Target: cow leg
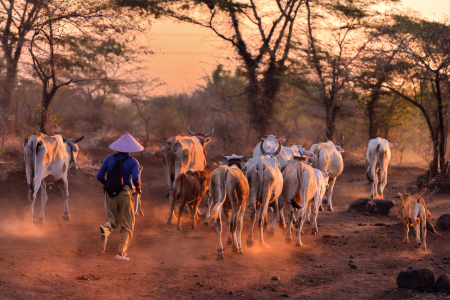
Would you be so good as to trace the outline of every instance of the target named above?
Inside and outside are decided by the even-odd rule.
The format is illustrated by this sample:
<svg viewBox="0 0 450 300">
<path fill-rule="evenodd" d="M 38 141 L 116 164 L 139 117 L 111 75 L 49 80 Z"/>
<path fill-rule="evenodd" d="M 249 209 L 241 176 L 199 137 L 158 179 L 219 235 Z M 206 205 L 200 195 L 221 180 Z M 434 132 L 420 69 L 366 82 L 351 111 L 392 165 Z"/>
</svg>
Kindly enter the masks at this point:
<svg viewBox="0 0 450 300">
<path fill-rule="evenodd" d="M 320 204 L 319 205 L 320 200 L 320 196 L 319 199 L 315 199 L 313 206 L 313 217 L 312 230 L 312 234 L 317 234 L 318 232 L 317 220 L 318 212 L 318 208 Z"/>
<path fill-rule="evenodd" d="M 302 246 L 301 237 L 302 230 L 303 224 L 305 220 L 305 209 L 303 209 L 299 211 L 299 218 L 298 223 L 299 221 L 299 227 L 297 233 L 297 238 L 296 245 L 298 246 Z"/>
<path fill-rule="evenodd" d="M 63 220 L 70 221 L 70 217 L 69 204 L 69 193 L 68 186 L 67 173 L 66 173 L 61 180 L 63 181 L 58 185 L 62 193 L 64 200 L 64 207 Z"/>
<path fill-rule="evenodd" d="M 413 226 L 415 231 L 416 237 L 416 241 L 419 248 L 421 246 L 420 233 L 420 219 L 416 218 L 418 219 L 413 220 Z"/>
<path fill-rule="evenodd" d="M 425 252 L 426 248 L 426 233 L 427 235 L 426 221 L 427 220 L 423 219 L 422 218 L 423 222 L 421 222 L 422 235 L 423 243 L 423 249 Z"/>
<path fill-rule="evenodd" d="M 227 230 L 227 245 L 232 245 L 233 241 L 233 237 L 231 225 L 232 220 L 231 219 L 231 214 L 227 208 L 222 207 L 226 224 Z"/>
<path fill-rule="evenodd" d="M 266 244 L 265 244 L 263 235 L 264 233 L 264 224 L 267 213 L 268 207 L 268 199 L 264 199 L 262 205 L 259 216 L 259 221 L 258 219 L 260 235 L 259 238 L 259 243 L 261 247 L 266 248 L 267 248 Z"/>
<path fill-rule="evenodd" d="M 43 182 L 41 185 L 41 209 L 38 221 L 36 222 L 43 225 L 45 222 L 45 215 L 44 210 L 45 212 L 45 206 L 48 199 L 47 195 L 46 186 Z"/>
<path fill-rule="evenodd" d="M 192 215 L 192 229 L 196 229 L 196 221 L 198 217 L 197 214 L 198 208 L 200 204 L 201 198 L 200 199 L 196 199 L 193 204 Z"/>
<path fill-rule="evenodd" d="M 286 227 L 286 225 L 285 218 L 283 209 L 284 207 L 284 202 L 281 197 L 276 201 L 278 201 L 279 209 L 279 227 L 283 229 L 287 228 Z"/>
<path fill-rule="evenodd" d="M 328 194 L 328 199 L 327 210 L 329 211 L 333 211 L 332 204 L 332 195 L 334 187 L 336 181 L 336 177 L 334 177 L 331 181 L 329 185 Z"/>
<path fill-rule="evenodd" d="M 305 208 L 304 207 L 304 211 L 303 216 L 305 220 L 308 223 L 306 224 L 310 224 L 310 217 L 311 209 L 311 205 L 308 201 Z"/>
<path fill-rule="evenodd" d="M 409 241 L 409 221 L 406 219 L 404 219 L 403 222 L 405 230 L 405 236 L 404 243 L 408 243 Z"/>
<path fill-rule="evenodd" d="M 275 225 L 280 213 L 279 212 L 278 199 L 273 202 L 273 215 L 272 224 L 270 228 L 267 232 L 268 237 L 273 237 L 275 233 Z"/>
<path fill-rule="evenodd" d="M 181 202 L 178 213 L 177 228 L 177 229 L 181 231 L 181 218 L 185 205 L 186 207 L 186 202 L 185 198 L 183 194 L 181 194 L 180 199 L 181 197 Z M 170 224 L 169 221 L 168 224 Z"/>
<path fill-rule="evenodd" d="M 285 242 L 288 244 L 290 244 L 292 240 L 291 233 L 293 225 L 294 214 L 294 210 L 292 206 L 290 205 L 286 206 L 289 208 L 288 217 L 288 222 L 286 227 L 286 231 Z"/>
<path fill-rule="evenodd" d="M 236 207 L 235 203 L 234 206 L 232 203 L 231 218 L 230 227 L 232 242 L 232 251 L 235 253 L 239 253 L 239 246 L 237 238 L 237 230 L 238 216 L 238 212 L 236 212 Z"/>
<path fill-rule="evenodd" d="M 251 211 L 250 213 L 251 219 L 250 223 L 249 234 L 247 240 L 247 247 L 251 248 L 254 244 L 253 234 L 253 230 L 255 222 L 256 216 L 256 205 L 253 203 L 250 204 Z"/>
<path fill-rule="evenodd" d="M 175 207 L 175 202 L 173 198 L 173 184 L 175 183 L 171 183 L 169 187 L 169 214 L 167 222 L 167 224 L 171 225 L 172 219 L 175 215 L 174 211 Z"/>
<path fill-rule="evenodd" d="M 374 164 L 371 169 L 370 171 L 373 176 L 373 181 L 372 185 L 371 198 L 375 198 L 377 196 L 378 190 L 378 175 L 376 169 L 376 165 Z"/>
<path fill-rule="evenodd" d="M 223 260 L 224 256 L 223 248 L 221 240 L 222 225 L 221 220 L 221 213 L 219 212 L 218 216 L 215 222 L 215 228 L 218 235 L 217 250 L 217 260 Z"/>
<path fill-rule="evenodd" d="M 387 183 L 387 167 L 385 172 L 383 167 L 382 169 L 381 167 L 380 176 L 380 194 L 382 199 L 385 187 Z"/>
<path fill-rule="evenodd" d="M 245 212 L 245 205 L 242 205 L 242 206 L 239 210 L 237 222 L 236 233 L 237 240 L 238 246 L 238 253 L 241 254 L 243 253 L 242 246 L 241 235 L 242 237 L 243 220 Z"/>
<path fill-rule="evenodd" d="M 207 226 L 210 224 L 208 223 L 210 222 L 206 221 L 210 216 L 210 214 L 212 199 L 211 197 L 208 197 L 207 206 L 207 210 L 205 218 L 205 223 L 204 221 L 205 226 Z"/>
<path fill-rule="evenodd" d="M 30 214 L 32 223 L 34 223 L 34 205 L 36 198 L 36 193 L 33 192 L 31 188 L 30 187 L 28 191 L 28 195 L 30 206 Z"/>
</svg>

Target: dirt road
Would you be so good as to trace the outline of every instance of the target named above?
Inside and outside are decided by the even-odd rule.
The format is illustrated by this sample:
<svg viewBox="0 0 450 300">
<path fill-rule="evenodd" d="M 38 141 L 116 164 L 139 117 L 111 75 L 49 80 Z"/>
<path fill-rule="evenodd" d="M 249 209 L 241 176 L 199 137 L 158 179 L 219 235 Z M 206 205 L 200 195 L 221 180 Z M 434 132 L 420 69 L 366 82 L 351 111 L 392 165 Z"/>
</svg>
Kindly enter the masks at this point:
<svg viewBox="0 0 450 300">
<path fill-rule="evenodd" d="M 143 206 L 146 216 L 137 218 L 135 233 L 129 252 L 131 262 L 120 262 L 113 260 L 118 244 L 118 232 L 114 233 L 108 242 L 106 253 L 99 256 L 96 246 L 100 236 L 98 226 L 104 222 L 102 193 L 93 173 L 85 170 L 69 170 L 69 181 L 71 222 L 62 220 L 63 201 L 59 190 L 50 189 L 46 209 L 46 224 L 39 227 L 30 224 L 26 183 L 24 171 L 9 172 L 7 181 L 0 181 L 0 299 L 178 299 L 185 298 L 208 299 L 268 299 L 284 297 L 318 299 L 406 299 L 428 297 L 433 300 L 441 297 L 433 294 L 428 295 L 397 289 L 395 281 L 398 272 L 411 266 L 432 269 L 438 275 L 450 271 L 450 266 L 443 263 L 443 256 L 450 256 L 450 240 L 447 235 L 439 236 L 428 233 L 427 252 L 415 247 L 412 231 L 409 245 L 402 242 L 403 230 L 394 208 L 389 216 L 368 216 L 348 211 L 348 204 L 360 197 L 367 197 L 370 193 L 363 166 L 347 166 L 337 181 L 333 199 L 334 212 L 320 212 L 318 217 L 319 231 L 317 235 L 312 235 L 308 224 L 302 237 L 303 247 L 284 244 L 284 231 L 278 227 L 274 238 L 266 239 L 269 249 L 244 247 L 244 255 L 231 253 L 231 246 L 225 245 L 225 260 L 216 261 L 216 232 L 200 223 L 197 230 L 190 229 L 189 216 L 185 217 L 182 231 L 177 231 L 175 225 L 166 225 L 168 209 L 167 189 L 161 161 L 153 156 L 142 156 L 138 158 L 144 167 L 143 178 Z M 385 197 L 392 199 L 399 192 L 413 188 L 417 177 L 423 170 L 411 168 L 393 168 L 390 172 Z M 433 196 L 427 203 L 434 223 L 441 214 L 450 212 L 447 194 Z M 247 210 L 244 221 L 243 240 L 248 235 L 249 210 Z M 90 153 L 98 161 L 107 155 L 107 151 L 98 151 Z M 35 210 L 40 211 L 40 200 L 36 200 Z M 372 226 L 376 223 L 385 223 L 391 226 Z M 271 280 L 272 276 L 280 277 L 278 281 Z"/>
</svg>

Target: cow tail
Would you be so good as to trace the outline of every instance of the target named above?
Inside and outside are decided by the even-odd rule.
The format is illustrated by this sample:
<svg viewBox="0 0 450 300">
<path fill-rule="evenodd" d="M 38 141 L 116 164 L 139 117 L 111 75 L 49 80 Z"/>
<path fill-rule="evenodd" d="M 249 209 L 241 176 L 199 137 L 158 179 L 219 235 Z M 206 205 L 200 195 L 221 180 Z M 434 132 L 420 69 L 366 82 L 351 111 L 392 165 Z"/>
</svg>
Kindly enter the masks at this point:
<svg viewBox="0 0 450 300">
<path fill-rule="evenodd" d="M 33 194 L 35 191 L 36 171 L 36 155 L 37 139 L 33 139 L 32 143 L 33 153 L 33 173 L 31 177 L 32 177 L 32 181 L 30 184 L 31 187 L 32 185 L 32 190 Z"/>
<path fill-rule="evenodd" d="M 369 166 L 366 172 L 366 176 L 369 181 L 372 182 L 374 181 L 372 177 L 371 178 L 370 169 L 371 167 L 369 163 Z"/>
<path fill-rule="evenodd" d="M 302 183 L 302 166 L 300 165 L 297 169 L 297 179 L 299 183 Z M 292 200 L 294 199 L 290 199 L 289 202 L 290 205 L 295 208 L 300 209 L 301 209 L 301 206 L 296 203 Z M 300 194 L 300 187 L 297 193 Z M 301 199 L 300 200 L 301 202 Z"/>
<path fill-rule="evenodd" d="M 212 209 L 210 216 L 205 219 L 205 222 L 209 222 L 209 221 L 217 219 L 219 213 L 221 209 L 226 198 L 225 183 L 227 178 L 228 172 L 228 168 L 225 172 L 224 177 L 221 181 L 221 185 L 220 187 L 223 192 L 223 198 L 220 202 L 216 203 Z"/>
</svg>

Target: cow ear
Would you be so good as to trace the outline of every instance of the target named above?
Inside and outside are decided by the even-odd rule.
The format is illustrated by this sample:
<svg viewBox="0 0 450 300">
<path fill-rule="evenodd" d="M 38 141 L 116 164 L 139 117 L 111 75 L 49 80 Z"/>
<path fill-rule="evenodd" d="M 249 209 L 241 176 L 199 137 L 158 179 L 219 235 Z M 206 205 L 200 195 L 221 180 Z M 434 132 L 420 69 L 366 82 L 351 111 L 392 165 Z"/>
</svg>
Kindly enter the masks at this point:
<svg viewBox="0 0 450 300">
<path fill-rule="evenodd" d="M 227 156 L 223 155 L 221 156 L 226 159 L 228 162 L 228 160 Z"/>
<path fill-rule="evenodd" d="M 337 145 L 335 145 L 336 149 L 340 152 L 345 152 L 342 148 Z"/>
<path fill-rule="evenodd" d="M 302 146 L 301 144 L 302 148 L 306 147 L 307 143 L 304 143 Z"/>
<path fill-rule="evenodd" d="M 277 140 L 277 142 L 282 143 L 286 141 L 286 139 L 281 139 Z"/>
<path fill-rule="evenodd" d="M 327 176 L 330 177 L 331 177 L 332 173 L 333 172 L 328 172 Z"/>
<path fill-rule="evenodd" d="M 213 166 L 216 167 L 218 166 L 218 164 L 214 162 L 213 161 Z"/>
<path fill-rule="evenodd" d="M 402 199 L 403 195 L 399 192 L 398 193 L 398 194 Z"/>
<path fill-rule="evenodd" d="M 397 143 L 389 143 L 389 147 L 397 146 L 399 144 Z"/>
<path fill-rule="evenodd" d="M 304 150 L 303 155 L 309 158 L 313 158 L 316 156 L 314 154 L 310 152 L 305 151 Z"/>
<path fill-rule="evenodd" d="M 73 143 L 76 144 L 81 141 L 84 137 L 84 135 L 74 140 Z"/>
<path fill-rule="evenodd" d="M 207 137 L 209 138 L 206 138 L 203 144 L 205 147 L 207 143 L 208 144 L 211 140 L 211 138 Z"/>
</svg>

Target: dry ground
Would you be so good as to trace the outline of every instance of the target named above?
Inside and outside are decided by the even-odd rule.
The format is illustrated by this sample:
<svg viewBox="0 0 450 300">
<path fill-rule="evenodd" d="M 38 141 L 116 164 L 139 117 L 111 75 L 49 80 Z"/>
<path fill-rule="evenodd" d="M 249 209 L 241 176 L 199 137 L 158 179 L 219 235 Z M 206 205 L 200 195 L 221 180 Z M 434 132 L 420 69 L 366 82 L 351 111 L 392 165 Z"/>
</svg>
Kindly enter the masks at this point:
<svg viewBox="0 0 450 300">
<path fill-rule="evenodd" d="M 346 166 L 343 174 L 338 178 L 334 194 L 334 212 L 319 212 L 319 233 L 312 236 L 308 225 L 302 238 L 303 248 L 284 244 L 284 230 L 278 228 L 275 237 L 266 240 L 269 249 L 244 247 L 244 255 L 233 254 L 227 243 L 223 261 L 216 261 L 216 233 L 201 223 L 196 230 L 190 229 L 190 219 L 185 217 L 182 232 L 176 230 L 175 225 L 166 225 L 168 209 L 167 189 L 161 161 L 153 156 L 138 156 L 143 168 L 143 206 L 146 216 L 137 218 L 135 233 L 129 250 L 130 262 L 120 262 L 113 260 L 118 244 L 118 231 L 110 237 L 105 255 L 98 255 L 96 245 L 100 236 L 98 226 L 104 222 L 101 186 L 92 173 L 85 170 L 69 170 L 71 222 L 62 220 L 63 202 L 59 190 L 50 189 L 46 212 L 46 224 L 39 227 L 30 224 L 26 183 L 24 171 L 9 172 L 7 181 L 0 181 L 0 299 L 178 299 L 183 298 L 216 299 L 268 299 L 284 297 L 318 299 L 405 299 L 418 298 L 443 299 L 442 295 L 424 294 L 398 289 L 395 282 L 398 272 L 411 266 L 432 269 L 438 275 L 450 271 L 450 265 L 443 263 L 443 256 L 450 256 L 448 235 L 437 236 L 428 232 L 427 252 L 415 247 L 413 232 L 408 245 L 402 242 L 403 230 L 394 207 L 390 216 L 368 216 L 348 211 L 349 203 L 370 193 L 363 166 Z M 399 203 L 399 199 L 393 198 L 399 191 L 412 190 L 417 176 L 425 171 L 414 168 L 391 168 L 385 196 Z M 442 213 L 450 213 L 447 194 L 439 194 L 426 201 L 434 223 Z M 90 152 L 95 161 L 101 161 L 109 152 L 102 150 Z M 247 209 L 243 234 L 244 242 L 248 233 L 249 213 Z M 385 223 L 391 226 L 372 226 L 376 223 Z M 219 157 L 208 157 L 208 161 L 217 161 Z M 358 268 L 350 269 L 350 260 Z M 280 277 L 279 281 L 270 280 L 274 276 Z M 39 211 L 40 199 L 34 207 Z M 86 280 L 76 279 L 84 276 Z"/>
</svg>

